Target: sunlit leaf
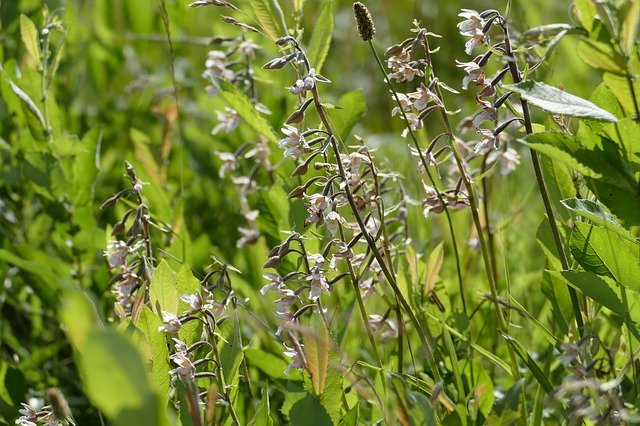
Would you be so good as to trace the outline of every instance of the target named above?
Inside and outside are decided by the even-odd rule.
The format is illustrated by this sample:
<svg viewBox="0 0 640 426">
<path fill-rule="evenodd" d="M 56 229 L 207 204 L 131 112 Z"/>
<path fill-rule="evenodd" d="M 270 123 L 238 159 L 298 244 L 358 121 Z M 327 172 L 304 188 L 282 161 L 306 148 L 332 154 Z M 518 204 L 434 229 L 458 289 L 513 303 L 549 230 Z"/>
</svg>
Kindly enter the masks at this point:
<svg viewBox="0 0 640 426">
<path fill-rule="evenodd" d="M 550 113 L 555 114 L 606 121 L 617 121 L 616 117 L 586 100 L 543 83 L 528 80 L 517 84 L 505 85 L 506 89 L 519 93 L 523 98 L 532 104 Z"/>
<path fill-rule="evenodd" d="M 334 25 L 332 1 L 328 0 L 323 5 L 319 15 L 314 24 L 314 27 L 307 53 L 311 66 L 315 68 L 316 73 L 321 73 L 322 66 L 329 50 Z"/>
</svg>

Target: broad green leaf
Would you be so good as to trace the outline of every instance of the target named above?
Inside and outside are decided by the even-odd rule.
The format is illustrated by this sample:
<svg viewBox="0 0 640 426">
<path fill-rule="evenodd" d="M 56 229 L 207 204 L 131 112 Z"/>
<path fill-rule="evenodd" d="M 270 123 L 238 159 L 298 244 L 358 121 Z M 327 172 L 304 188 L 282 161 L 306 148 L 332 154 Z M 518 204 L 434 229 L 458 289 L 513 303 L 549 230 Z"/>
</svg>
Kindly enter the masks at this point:
<svg viewBox="0 0 640 426">
<path fill-rule="evenodd" d="M 640 291 L 640 261 L 640 245 L 623 240 L 616 234 L 604 228 L 583 223 L 578 221 L 574 226 L 570 240 L 570 248 L 574 257 L 583 268 L 599 275 L 610 276 L 623 286 L 634 291 Z"/>
<path fill-rule="evenodd" d="M 293 403 L 290 406 L 288 413 L 292 425 L 319 426 L 328 426 L 334 424 L 331 418 L 316 396 L 308 392 L 305 392 L 294 395 L 298 399 Z M 282 406 L 284 411 L 286 406 Z M 290 398 L 288 394 L 286 398 Z"/>
<path fill-rule="evenodd" d="M 543 133 L 537 133 L 528 135 L 525 139 L 519 139 L 519 141 L 524 143 L 529 147 L 549 157 L 554 160 L 571 168 L 586 176 L 597 178 L 601 176 L 598 172 L 592 169 L 575 158 L 573 151 L 575 144 L 570 138 L 558 132 L 545 132 Z"/>
<path fill-rule="evenodd" d="M 269 247 L 273 247 L 282 242 L 282 231 L 290 230 L 289 221 L 289 212 L 290 206 L 287 201 L 286 192 L 282 189 L 283 180 L 277 180 L 275 185 L 272 186 L 269 191 L 261 191 L 256 195 L 255 204 L 255 208 L 259 210 L 260 214 L 258 217 L 258 224 L 260 232 L 265 238 Z"/>
<path fill-rule="evenodd" d="M 636 78 L 633 82 L 633 93 L 627 76 L 617 74 L 608 72 L 603 73 L 603 81 L 615 95 L 617 99 L 629 115 L 635 114 L 635 105 L 637 102 L 640 106 L 640 79 Z M 636 59 L 634 62 L 634 69 L 640 69 L 640 60 Z M 634 93 L 635 95 L 635 102 L 634 99 Z"/>
<path fill-rule="evenodd" d="M 241 343 L 240 328 L 236 318 L 227 318 L 218 328 L 218 333 L 221 339 L 220 348 L 220 357 L 225 377 L 225 381 L 228 385 L 237 383 L 238 379 L 238 370 L 243 358 L 243 349 Z"/>
<path fill-rule="evenodd" d="M 39 43 L 39 36 L 37 28 L 30 18 L 23 14 L 20 14 L 20 29 L 22 41 L 30 55 L 34 60 L 37 68 L 42 67 Z"/>
<path fill-rule="evenodd" d="M 625 229 L 618 223 L 615 217 L 606 212 L 600 204 L 590 200 L 574 198 L 561 200 L 561 203 L 568 209 L 596 223 L 626 239 L 635 242 L 635 238 Z"/>
<path fill-rule="evenodd" d="M 617 54 L 611 45 L 607 43 L 598 42 L 588 39 L 583 39 L 578 43 L 577 50 L 578 55 L 582 61 L 592 67 L 602 71 L 611 72 L 617 74 L 625 74 L 626 68 L 624 58 Z"/>
<path fill-rule="evenodd" d="M 10 251 L 4 249 L 0 249 L 0 263 L 12 265 L 32 275 L 35 279 L 30 283 L 32 288 L 43 301 L 51 306 L 57 306 L 57 290 L 60 279 L 51 267 L 46 263 L 34 260 L 29 260 L 21 257 Z"/>
<path fill-rule="evenodd" d="M 334 25 L 332 0 L 327 0 L 323 5 L 317 20 L 315 20 L 313 32 L 308 46 L 307 53 L 311 66 L 315 69 L 316 73 L 320 74 L 325 59 L 329 50 Z"/>
<path fill-rule="evenodd" d="M 319 326 L 304 333 L 304 351 L 308 369 L 311 379 L 313 392 L 319 396 L 323 391 L 325 387 L 327 375 L 327 371 L 329 367 L 329 356 L 330 348 L 329 337 L 326 328 Z"/>
<path fill-rule="evenodd" d="M 620 150 L 621 156 L 626 163 L 635 163 L 634 172 L 640 170 L 640 124 L 631 118 L 627 118 L 615 123 L 609 123 L 602 128 L 603 133 L 611 140 L 615 142 Z"/>
<path fill-rule="evenodd" d="M 169 363 L 169 356 L 166 339 L 164 333 L 158 331 L 158 327 L 163 323 L 162 319 L 159 317 L 145 305 L 142 310 L 138 321 L 135 326 L 141 331 L 148 341 L 152 357 L 151 361 L 152 381 L 153 386 L 160 396 L 160 401 L 164 406 L 168 401 L 171 388 L 171 378 L 169 374 L 171 367 Z"/>
<path fill-rule="evenodd" d="M 85 134 L 79 144 L 83 150 L 74 157 L 73 167 L 72 196 L 71 200 L 76 207 L 83 206 L 89 206 L 93 200 L 94 182 L 99 170 L 96 158 L 96 148 L 101 137 L 98 129 L 94 128 Z"/>
<path fill-rule="evenodd" d="M 255 131 L 264 136 L 272 142 L 278 144 L 279 140 L 271 127 L 265 118 L 261 116 L 252 104 L 248 97 L 238 89 L 229 84 L 222 84 L 220 92 L 220 96 L 228 103 L 230 107 L 237 111 L 238 113 L 248 125 L 252 127 Z"/>
<path fill-rule="evenodd" d="M 522 98 L 534 105 L 550 113 L 555 114 L 606 121 L 617 121 L 616 117 L 586 100 L 576 96 L 567 93 L 557 88 L 538 82 L 532 80 L 528 80 L 517 84 L 505 85 L 506 89 L 511 90 L 520 94 Z"/>
<path fill-rule="evenodd" d="M 61 322 L 65 327 L 65 332 L 72 345 L 76 348 L 83 348 L 88 336 L 92 329 L 96 328 L 99 320 L 95 304 L 86 293 L 78 289 L 73 289 L 69 288 L 64 291 L 61 300 L 61 304 L 59 312 L 59 317 Z"/>
<path fill-rule="evenodd" d="M 545 272 L 578 290 L 601 305 L 607 308 L 618 315 L 624 318 L 626 317 L 626 311 L 622 302 L 616 292 L 605 280 L 591 272 L 577 271 L 547 271 Z"/>
<path fill-rule="evenodd" d="M 593 29 L 594 23 L 596 15 L 596 11 L 591 0 L 575 0 L 572 4 L 572 11 L 577 20 L 580 24 L 584 28 L 590 33 Z"/>
<path fill-rule="evenodd" d="M 163 259 L 155 270 L 153 274 L 149 288 L 149 297 L 151 306 L 158 315 L 161 315 L 163 311 L 169 312 L 175 315 L 178 313 L 178 299 L 177 280 L 176 273 L 170 267 L 167 262 Z"/>
<path fill-rule="evenodd" d="M 342 141 L 346 141 L 353 128 L 362 118 L 366 112 L 366 105 L 363 90 L 354 90 L 343 95 L 338 101 L 335 109 L 328 111 L 329 118 L 332 125 Z"/>
<path fill-rule="evenodd" d="M 287 34 L 284 26 L 284 16 L 277 0 L 250 0 L 250 6 L 254 13 L 264 33 L 274 41 L 279 38 L 284 36 Z"/>
<path fill-rule="evenodd" d="M 355 403 L 355 406 L 348 411 L 343 418 L 339 424 L 341 426 L 356 426 L 360 423 L 358 422 L 359 418 L 359 405 Z"/>
<path fill-rule="evenodd" d="M 245 358 L 250 366 L 258 368 L 274 380 L 279 379 L 301 381 L 302 377 L 300 373 L 297 369 L 291 369 L 288 375 L 284 374 L 287 367 L 287 362 L 275 355 L 259 349 L 247 349 L 245 352 Z"/>
<path fill-rule="evenodd" d="M 263 393 L 261 401 L 255 414 L 252 420 L 247 424 L 250 426 L 271 426 L 274 424 L 273 420 L 270 415 L 269 388 L 267 387 L 263 389 Z"/>
<path fill-rule="evenodd" d="M 111 329 L 101 330 L 95 330 L 90 332 L 85 343 L 79 350 L 80 362 L 84 388 L 91 402 L 109 418 L 121 424 L 117 419 L 121 416 L 143 418 L 150 424 L 155 424 L 159 423 L 157 403 L 148 382 L 146 369 L 139 353 L 133 345 L 126 337 Z"/>
</svg>

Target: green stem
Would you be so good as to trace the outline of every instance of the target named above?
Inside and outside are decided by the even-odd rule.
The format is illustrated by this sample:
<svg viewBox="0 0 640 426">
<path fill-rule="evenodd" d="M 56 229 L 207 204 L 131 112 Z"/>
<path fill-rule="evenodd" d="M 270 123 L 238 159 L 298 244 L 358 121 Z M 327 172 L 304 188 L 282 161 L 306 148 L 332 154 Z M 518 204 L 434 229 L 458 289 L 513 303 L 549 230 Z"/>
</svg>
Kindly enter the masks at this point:
<svg viewBox="0 0 640 426">
<path fill-rule="evenodd" d="M 454 229 L 451 216 L 450 211 L 441 193 L 437 187 L 435 180 L 431 173 L 417 138 L 410 126 L 408 118 L 402 106 L 398 95 L 393 85 L 387 76 L 384 67 L 372 41 L 369 42 L 370 47 L 388 86 L 392 92 L 404 120 L 405 124 L 415 148 L 419 154 L 420 160 L 429 180 L 431 185 L 435 190 L 440 203 L 442 203 L 447 220 L 449 229 L 451 235 L 454 254 L 456 265 L 457 275 L 462 304 L 465 315 L 467 314 L 467 308 L 463 284 L 460 258 Z"/>
<path fill-rule="evenodd" d="M 532 161 L 536 178 L 555 244 L 562 267 L 565 270 L 570 269 L 569 263 L 564 248 L 560 232 L 558 227 L 548 191 L 537 152 L 530 148 Z M 520 83 L 522 79 L 515 56 L 512 52 L 508 28 L 505 21 L 502 26 L 505 39 L 505 53 L 508 59 L 508 64 L 512 78 L 515 84 Z M 575 319 L 580 335 L 584 335 L 584 327 L 578 295 L 575 289 L 570 286 L 567 286 L 571 301 Z M 533 133 L 532 123 L 528 103 L 522 96 L 520 99 L 524 121 L 525 130 L 528 135 Z"/>
<path fill-rule="evenodd" d="M 373 255 L 378 262 L 384 275 L 413 324 L 414 324 L 425 349 L 432 373 L 436 381 L 440 381 L 440 376 L 434 354 L 435 354 L 436 344 L 428 329 L 424 328 L 412 310 L 409 304 L 401 292 L 393 275 L 389 270 L 386 263 L 382 257 L 376 243 L 368 232 L 356 205 L 351 189 L 347 183 L 344 188 L 348 202 L 360 229 Z M 314 86 L 312 90 L 315 108 L 325 129 L 330 133 L 330 142 L 338 167 L 340 176 L 346 181 L 346 174 L 342 162 L 336 136 L 327 117 L 316 87 Z"/>
</svg>

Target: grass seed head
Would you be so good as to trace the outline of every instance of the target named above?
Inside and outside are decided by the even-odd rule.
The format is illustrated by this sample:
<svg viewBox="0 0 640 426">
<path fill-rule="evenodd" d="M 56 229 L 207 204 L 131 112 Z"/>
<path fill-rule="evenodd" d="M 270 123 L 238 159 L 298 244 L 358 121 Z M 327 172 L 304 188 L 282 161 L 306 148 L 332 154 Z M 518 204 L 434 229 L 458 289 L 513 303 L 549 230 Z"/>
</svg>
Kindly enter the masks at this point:
<svg viewBox="0 0 640 426">
<path fill-rule="evenodd" d="M 374 35 L 376 31 L 373 19 L 370 12 L 364 4 L 360 2 L 355 2 L 353 5 L 354 14 L 356 20 L 358 33 L 364 41 L 368 41 L 372 40 Z"/>
</svg>

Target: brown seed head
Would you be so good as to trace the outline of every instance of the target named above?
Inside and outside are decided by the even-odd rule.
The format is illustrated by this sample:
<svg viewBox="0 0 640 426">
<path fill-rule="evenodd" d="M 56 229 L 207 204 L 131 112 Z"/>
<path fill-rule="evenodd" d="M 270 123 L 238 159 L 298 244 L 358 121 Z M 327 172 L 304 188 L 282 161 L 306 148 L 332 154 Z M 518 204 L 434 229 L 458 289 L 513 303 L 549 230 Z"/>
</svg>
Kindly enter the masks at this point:
<svg viewBox="0 0 640 426">
<path fill-rule="evenodd" d="M 57 388 L 50 388 L 46 390 L 45 396 L 48 403 L 52 408 L 53 413 L 58 420 L 64 420 L 71 417 L 71 412 L 67 402 L 64 396 L 61 391 Z"/>
<path fill-rule="evenodd" d="M 376 31 L 373 19 L 368 9 L 363 3 L 359 2 L 355 2 L 353 5 L 354 14 L 357 25 L 357 29 L 360 36 L 364 41 L 368 41 L 372 40 L 374 35 Z"/>
</svg>

